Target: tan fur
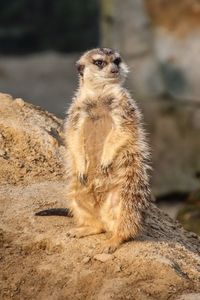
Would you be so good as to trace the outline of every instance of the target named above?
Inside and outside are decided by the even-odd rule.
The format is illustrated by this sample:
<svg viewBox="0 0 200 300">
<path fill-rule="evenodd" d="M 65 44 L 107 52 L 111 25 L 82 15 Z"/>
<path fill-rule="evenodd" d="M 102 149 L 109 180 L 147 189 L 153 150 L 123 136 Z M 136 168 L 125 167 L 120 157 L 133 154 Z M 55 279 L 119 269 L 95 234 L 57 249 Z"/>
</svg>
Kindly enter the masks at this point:
<svg viewBox="0 0 200 300">
<path fill-rule="evenodd" d="M 149 190 L 148 165 L 149 153 L 141 123 L 141 117 L 136 104 L 127 91 L 122 85 L 127 69 L 126 65 L 122 62 L 116 66 L 113 61 L 119 57 L 118 53 L 110 49 L 105 48 L 101 49 L 94 49 L 84 54 L 78 62 L 78 68 L 80 72 L 80 82 L 78 90 L 69 109 L 65 124 L 66 156 L 66 168 L 68 176 L 68 197 L 71 201 L 71 209 L 79 227 L 71 230 L 68 235 L 78 237 L 110 231 L 112 236 L 108 243 L 108 250 L 113 251 L 123 242 L 138 235 L 142 229 L 143 219 L 143 212 L 147 209 L 151 199 Z M 101 59 L 105 62 L 105 66 L 101 68 L 93 63 L 97 59 Z M 113 67 L 116 72 L 112 73 Z"/>
</svg>

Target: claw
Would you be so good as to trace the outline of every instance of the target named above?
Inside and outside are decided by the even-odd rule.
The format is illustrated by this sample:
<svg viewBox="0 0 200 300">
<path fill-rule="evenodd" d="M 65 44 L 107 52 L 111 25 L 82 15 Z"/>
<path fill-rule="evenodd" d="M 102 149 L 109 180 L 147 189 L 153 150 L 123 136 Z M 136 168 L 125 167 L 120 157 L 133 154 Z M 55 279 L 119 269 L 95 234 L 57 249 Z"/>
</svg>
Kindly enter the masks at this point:
<svg viewBox="0 0 200 300">
<path fill-rule="evenodd" d="M 87 175 L 85 174 L 79 174 L 78 176 L 79 180 L 82 185 L 86 185 L 87 183 Z"/>
<path fill-rule="evenodd" d="M 108 163 L 110 164 L 104 165 L 102 164 L 100 168 L 101 168 L 101 172 L 105 175 L 108 176 L 109 175 L 109 171 L 111 170 L 112 163 Z"/>
</svg>

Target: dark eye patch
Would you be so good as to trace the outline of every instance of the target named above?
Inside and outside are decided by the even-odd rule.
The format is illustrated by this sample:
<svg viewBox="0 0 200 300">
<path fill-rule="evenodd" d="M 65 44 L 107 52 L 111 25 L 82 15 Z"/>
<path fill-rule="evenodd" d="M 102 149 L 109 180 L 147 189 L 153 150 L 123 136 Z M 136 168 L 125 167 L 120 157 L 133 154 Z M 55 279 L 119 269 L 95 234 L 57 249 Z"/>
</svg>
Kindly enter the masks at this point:
<svg viewBox="0 0 200 300">
<path fill-rule="evenodd" d="M 100 59 L 96 59 L 98 60 L 93 60 L 93 64 L 97 65 L 99 68 L 103 68 L 107 63 L 104 61 Z"/>
<path fill-rule="evenodd" d="M 118 66 L 121 62 L 121 58 L 119 57 L 117 58 L 112 62 Z"/>
</svg>

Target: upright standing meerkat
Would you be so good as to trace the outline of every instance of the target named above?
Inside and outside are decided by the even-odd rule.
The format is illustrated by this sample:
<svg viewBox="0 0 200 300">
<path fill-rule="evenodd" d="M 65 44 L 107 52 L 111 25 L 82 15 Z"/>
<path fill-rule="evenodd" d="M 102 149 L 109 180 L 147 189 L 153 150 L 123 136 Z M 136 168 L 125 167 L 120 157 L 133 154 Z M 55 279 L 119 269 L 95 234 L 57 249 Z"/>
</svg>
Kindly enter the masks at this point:
<svg viewBox="0 0 200 300">
<path fill-rule="evenodd" d="M 135 237 L 141 231 L 143 223 L 143 213 L 147 209 L 151 199 L 149 185 L 148 168 L 149 152 L 141 122 L 141 115 L 135 102 L 131 97 L 128 91 L 122 85 L 127 73 L 127 67 L 121 58 L 118 52 L 108 48 L 98 48 L 86 52 L 77 63 L 77 67 L 79 74 L 79 87 L 68 111 L 64 129 L 64 134 L 66 145 L 66 168 L 68 176 L 68 187 L 67 191 L 70 207 L 77 223 L 77 227 L 70 230 L 67 235 L 78 238 L 109 231 L 113 235 L 107 242 L 107 252 L 113 252 L 123 242 Z"/>
</svg>

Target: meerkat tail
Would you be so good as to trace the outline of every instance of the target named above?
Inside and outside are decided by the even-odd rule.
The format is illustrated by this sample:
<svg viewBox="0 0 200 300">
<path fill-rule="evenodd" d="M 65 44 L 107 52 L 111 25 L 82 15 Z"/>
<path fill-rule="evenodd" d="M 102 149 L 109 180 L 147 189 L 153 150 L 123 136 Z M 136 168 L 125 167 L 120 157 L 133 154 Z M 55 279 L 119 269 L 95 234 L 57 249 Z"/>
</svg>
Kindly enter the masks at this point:
<svg viewBox="0 0 200 300">
<path fill-rule="evenodd" d="M 51 209 L 42 210 L 35 213 L 35 216 L 59 216 L 72 217 L 72 214 L 68 208 L 49 208 Z"/>
</svg>

